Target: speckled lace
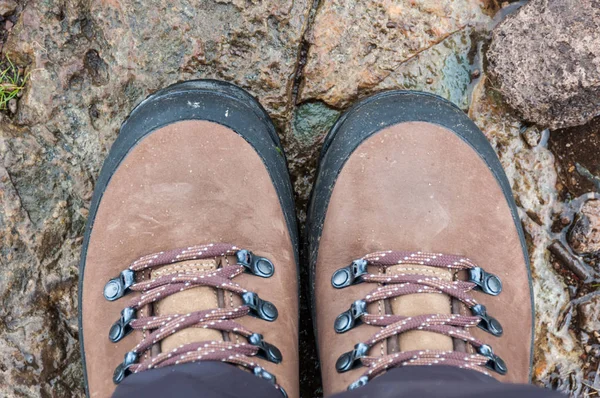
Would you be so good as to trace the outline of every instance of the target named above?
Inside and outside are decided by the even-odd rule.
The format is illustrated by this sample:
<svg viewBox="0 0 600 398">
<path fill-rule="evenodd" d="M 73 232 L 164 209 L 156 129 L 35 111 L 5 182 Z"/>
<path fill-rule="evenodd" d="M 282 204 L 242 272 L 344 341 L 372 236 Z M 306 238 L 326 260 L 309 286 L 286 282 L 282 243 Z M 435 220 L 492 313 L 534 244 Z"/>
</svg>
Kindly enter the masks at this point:
<svg viewBox="0 0 600 398">
<path fill-rule="evenodd" d="M 477 316 L 467 316 L 456 314 L 432 314 L 409 317 L 398 315 L 380 315 L 370 314 L 365 311 L 359 318 L 364 324 L 383 327 L 363 343 L 364 349 L 369 349 L 379 342 L 412 330 L 429 331 L 465 341 L 477 349 L 490 347 L 471 335 L 469 329 L 478 325 L 482 319 Z M 478 285 L 467 281 L 448 281 L 431 275 L 401 274 L 371 274 L 367 273 L 361 276 L 362 282 L 381 284 L 363 299 L 368 304 L 405 295 L 420 293 L 433 293 L 444 294 L 459 300 L 470 308 L 478 304 L 468 293 Z M 348 388 L 353 389 L 361 386 L 388 369 L 401 366 L 420 365 L 446 365 L 475 370 L 487 374 L 486 366 L 491 358 L 487 356 L 454 351 L 414 350 L 375 357 L 364 355 L 357 358 L 367 369 L 360 379 Z M 368 254 L 362 258 L 369 265 L 380 267 L 388 267 L 401 264 L 418 264 L 458 271 L 472 269 L 477 266 L 466 257 L 436 253 L 396 251 L 384 251 Z"/>
<path fill-rule="evenodd" d="M 149 332 L 128 355 L 137 358 L 142 358 L 142 354 L 167 337 L 186 328 L 202 328 L 234 333 L 248 339 L 252 336 L 260 336 L 234 320 L 250 314 L 251 308 L 247 305 L 242 305 L 236 308 L 218 308 L 198 311 L 185 314 L 173 314 L 139 318 L 131 320 L 129 326 L 134 330 Z M 269 378 L 274 382 L 274 377 L 264 370 L 253 359 L 261 350 L 260 346 L 249 343 L 237 343 L 229 341 L 201 341 L 181 345 L 170 351 L 151 356 L 141 362 L 128 364 L 128 372 L 137 373 L 150 369 L 199 361 L 219 361 L 233 364 L 252 370 L 257 376 Z M 131 299 L 127 308 L 137 311 L 147 305 L 188 289 L 203 286 L 219 289 L 242 295 L 249 292 L 231 279 L 247 271 L 243 265 L 228 263 L 212 272 L 175 271 L 152 280 L 136 282 L 130 286 L 129 290 L 142 293 L 137 297 Z M 145 256 L 132 263 L 127 269 L 136 273 L 163 266 L 184 261 L 234 256 L 241 250 L 237 247 L 229 244 L 208 244 L 161 252 Z M 285 393 L 279 385 L 274 383 L 275 387 Z"/>
</svg>

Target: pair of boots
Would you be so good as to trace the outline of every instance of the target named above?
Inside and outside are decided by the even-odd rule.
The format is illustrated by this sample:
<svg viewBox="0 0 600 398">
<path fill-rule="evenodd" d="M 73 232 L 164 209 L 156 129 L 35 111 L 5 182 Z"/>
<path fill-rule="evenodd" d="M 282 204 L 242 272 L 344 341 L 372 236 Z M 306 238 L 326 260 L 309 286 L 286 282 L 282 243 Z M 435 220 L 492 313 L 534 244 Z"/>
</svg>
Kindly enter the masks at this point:
<svg viewBox="0 0 600 398">
<path fill-rule="evenodd" d="M 299 321 L 298 268 L 310 267 L 310 288 L 325 396 L 346 390 L 365 391 L 396 368 L 458 372 L 467 379 L 527 383 L 531 374 L 533 305 L 526 244 L 509 184 L 494 151 L 478 128 L 455 105 L 426 93 L 393 91 L 376 95 L 357 104 L 338 120 L 324 143 L 308 213 L 306 251 L 309 264 L 299 264 L 299 241 L 292 188 L 280 142 L 268 115 L 255 99 L 238 87 L 217 81 L 190 81 L 166 88 L 141 103 L 124 123 L 97 180 L 84 239 L 80 271 L 80 337 L 89 397 L 109 397 L 116 391 L 139 391 L 141 381 L 154 383 L 150 389 L 175 388 L 197 377 L 208 390 L 217 383 L 225 390 L 221 396 L 236 396 L 236 387 L 246 397 L 280 393 L 294 398 L 299 396 L 298 325 Z M 179 374 L 178 382 L 166 382 Z"/>
</svg>

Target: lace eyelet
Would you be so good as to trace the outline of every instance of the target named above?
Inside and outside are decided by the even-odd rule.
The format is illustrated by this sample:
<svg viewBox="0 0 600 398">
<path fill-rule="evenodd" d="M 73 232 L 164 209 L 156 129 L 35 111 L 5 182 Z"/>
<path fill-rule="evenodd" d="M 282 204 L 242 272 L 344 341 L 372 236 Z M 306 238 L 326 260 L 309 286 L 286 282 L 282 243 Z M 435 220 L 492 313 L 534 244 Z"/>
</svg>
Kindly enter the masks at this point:
<svg viewBox="0 0 600 398">
<path fill-rule="evenodd" d="M 264 257 L 260 257 L 255 255 L 249 250 L 240 250 L 236 252 L 236 257 L 239 265 L 245 266 L 247 272 L 256 276 L 266 278 L 270 278 L 274 273 L 275 268 L 272 262 L 268 259 Z"/>
<path fill-rule="evenodd" d="M 271 344 L 264 341 L 263 335 L 255 333 L 248 337 L 249 344 L 259 347 L 259 352 L 257 356 L 277 364 L 282 362 L 282 355 L 279 349 L 275 346 Z"/>
<path fill-rule="evenodd" d="M 115 322 L 111 327 L 109 333 L 109 340 L 114 343 L 118 342 L 126 336 L 133 330 L 130 325 L 131 321 L 135 319 L 133 318 L 135 311 L 132 307 L 127 307 L 121 311 L 121 315 L 120 319 Z"/>
<path fill-rule="evenodd" d="M 468 281 L 476 284 L 478 290 L 482 291 L 487 294 L 494 296 L 496 296 L 501 293 L 502 289 L 502 283 L 499 277 L 493 274 L 487 272 L 478 266 L 473 268 L 469 269 L 469 276 Z"/>
<path fill-rule="evenodd" d="M 364 385 L 368 384 L 369 380 L 367 376 L 363 376 L 348 386 L 347 390 L 354 390 L 361 387 L 366 386 Z"/>
<path fill-rule="evenodd" d="M 502 336 L 503 332 L 503 328 L 499 321 L 493 317 L 487 314 L 487 310 L 485 306 L 481 304 L 477 304 L 470 309 L 473 315 L 477 316 L 481 319 L 478 325 L 478 327 L 487 332 L 497 337 Z"/>
<path fill-rule="evenodd" d="M 114 384 L 119 384 L 124 378 L 130 374 L 129 367 L 137 362 L 138 356 L 135 352 L 131 351 L 127 353 L 126 352 L 123 363 L 119 364 L 116 368 L 113 374 L 113 380 Z"/>
<path fill-rule="evenodd" d="M 336 319 L 334 324 L 334 328 L 337 333 L 344 333 L 350 330 L 356 326 L 362 323 L 361 316 L 367 313 L 367 303 L 363 300 L 357 300 L 351 305 L 350 309 L 340 314 Z"/>
<path fill-rule="evenodd" d="M 129 270 L 125 270 L 120 273 L 120 275 L 108 281 L 104 287 L 103 294 L 106 300 L 110 301 L 114 301 L 122 297 L 129 292 L 129 288 L 135 283 L 135 275 L 134 271 Z"/>
<path fill-rule="evenodd" d="M 341 289 L 352 285 L 357 284 L 362 282 L 362 278 L 367 272 L 367 267 L 368 263 L 365 259 L 360 259 L 352 262 L 349 266 L 336 270 L 332 276 L 331 282 L 333 287 L 337 289 Z"/>
<path fill-rule="evenodd" d="M 370 347 L 363 343 L 358 343 L 360 344 L 355 345 L 354 349 L 341 355 L 336 362 L 336 369 L 338 373 L 343 373 L 353 369 L 357 367 L 360 363 L 361 358 L 367 355 Z"/>
<path fill-rule="evenodd" d="M 253 374 L 258 377 L 268 382 L 273 385 L 276 385 L 276 377 L 272 374 L 267 371 L 263 368 L 259 366 L 256 366 L 253 370 Z M 281 386 L 277 386 L 278 388 L 281 392 L 284 397 L 285 398 L 289 397 L 288 396 L 286 392 Z"/>
<path fill-rule="evenodd" d="M 247 292 L 242 295 L 243 304 L 250 308 L 250 315 L 267 321 L 272 322 L 276 320 L 278 316 L 278 311 L 276 307 L 271 302 L 261 299 L 256 293 L 252 292 Z"/>
<path fill-rule="evenodd" d="M 485 364 L 486 368 L 496 372 L 501 375 L 505 375 L 507 372 L 507 368 L 506 364 L 500 357 L 495 354 L 490 346 L 484 344 L 478 348 L 478 353 L 488 358 L 488 362 Z"/>
</svg>

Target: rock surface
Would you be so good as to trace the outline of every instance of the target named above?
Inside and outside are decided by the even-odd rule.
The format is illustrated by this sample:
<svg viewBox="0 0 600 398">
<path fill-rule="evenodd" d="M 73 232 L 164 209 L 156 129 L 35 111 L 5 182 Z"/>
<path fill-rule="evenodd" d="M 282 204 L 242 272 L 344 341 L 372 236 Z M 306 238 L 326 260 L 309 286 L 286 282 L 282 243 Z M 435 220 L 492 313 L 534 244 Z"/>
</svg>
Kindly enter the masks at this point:
<svg viewBox="0 0 600 398">
<path fill-rule="evenodd" d="M 553 129 L 584 124 L 600 113 L 600 25 L 600 3 L 595 0 L 531 0 L 515 14 L 508 18 L 495 29 L 488 54 L 490 73 L 494 80 L 496 89 L 501 92 L 505 99 L 525 120 Z"/>
<path fill-rule="evenodd" d="M 600 200 L 589 200 L 583 205 L 580 211 L 572 229 L 569 235 L 569 242 L 572 248 L 579 254 L 594 255 L 600 256 Z"/>
<path fill-rule="evenodd" d="M 590 300 L 580 304 L 577 310 L 579 313 L 579 321 L 582 329 L 589 333 L 592 333 L 600 331 L 600 296 L 594 296 Z"/>
<path fill-rule="evenodd" d="M 20 3 L 12 17 L 17 24 L 0 35 L 4 53 L 32 74 L 24 95 L 19 99 L 16 114 L 0 113 L 0 396 L 77 397 L 83 394 L 77 330 L 77 294 L 78 260 L 82 233 L 95 179 L 121 124 L 134 105 L 154 91 L 177 80 L 210 77 L 233 81 L 256 95 L 274 119 L 285 146 L 296 192 L 299 218 L 303 220 L 322 140 L 338 115 L 357 98 L 383 89 L 421 89 L 445 96 L 467 110 L 494 146 L 511 181 L 530 246 L 537 314 L 534 382 L 583 396 L 587 370 L 596 371 L 585 358 L 584 344 L 571 330 L 578 327 L 571 317 L 573 301 L 590 291 L 590 285 L 574 282 L 567 269 L 554 261 L 546 248 L 554 241 L 564 239 L 584 201 L 570 199 L 595 187 L 582 184 L 580 192 L 558 183 L 554 155 L 568 143 L 551 139 L 551 152 L 546 146 L 549 132 L 523 122 L 504 107 L 481 62 L 494 10 L 481 0 L 416 0 L 320 1 L 316 10 L 310 0 L 175 0 L 170 2 L 121 0 L 34 0 Z M 316 397 L 321 393 L 311 326 L 300 330 L 303 359 L 302 397 Z M 571 136 L 573 159 L 580 159 L 580 136 Z M 592 235 L 576 225 L 583 241 L 591 243 Z M 594 159 L 581 163 L 594 171 Z M 599 344 L 592 335 L 585 344 Z M 302 309 L 303 318 L 310 314 L 306 305 Z"/>
<path fill-rule="evenodd" d="M 436 44 L 461 32 L 467 27 L 489 23 L 489 18 L 484 12 L 484 2 L 479 0 L 444 1 L 434 0 L 417 1 L 407 0 L 396 1 L 386 0 L 364 1 L 359 0 L 343 1 L 324 1 L 319 8 L 311 31 L 308 37 L 310 45 L 300 96 L 301 100 L 312 99 L 321 100 L 334 107 L 344 107 L 359 97 L 374 91 L 389 88 L 423 89 L 443 74 L 443 62 L 428 69 L 426 63 L 435 62 L 436 58 L 425 55 L 411 64 L 405 64 Z M 464 76 L 455 81 L 450 81 L 452 85 L 464 85 Z M 429 91 L 445 92 L 434 86 Z M 446 74 L 448 80 L 456 78 L 451 74 Z M 462 45 L 457 43 L 448 45 L 454 47 Z M 458 51 L 463 56 L 466 52 Z"/>
<path fill-rule="evenodd" d="M 600 296 L 594 296 L 590 300 L 583 303 L 578 306 L 579 318 L 581 328 L 587 332 L 592 333 L 600 331 Z"/>
<path fill-rule="evenodd" d="M 16 9 L 18 5 L 15 0 L 0 0 L 0 16 L 6 16 L 12 14 Z"/>
</svg>

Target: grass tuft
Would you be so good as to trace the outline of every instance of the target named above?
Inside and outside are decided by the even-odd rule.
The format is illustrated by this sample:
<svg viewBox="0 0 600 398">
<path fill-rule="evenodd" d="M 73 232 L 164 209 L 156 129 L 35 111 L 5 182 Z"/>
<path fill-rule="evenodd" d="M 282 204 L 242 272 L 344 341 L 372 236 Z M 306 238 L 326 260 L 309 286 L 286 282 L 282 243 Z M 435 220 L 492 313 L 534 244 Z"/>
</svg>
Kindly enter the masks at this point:
<svg viewBox="0 0 600 398">
<path fill-rule="evenodd" d="M 12 62 L 7 56 L 6 61 L 0 64 L 0 110 L 6 110 L 10 100 L 18 96 L 21 91 L 25 88 L 25 85 L 29 77 L 29 73 L 25 75 L 22 75 L 20 70 Z"/>
</svg>

